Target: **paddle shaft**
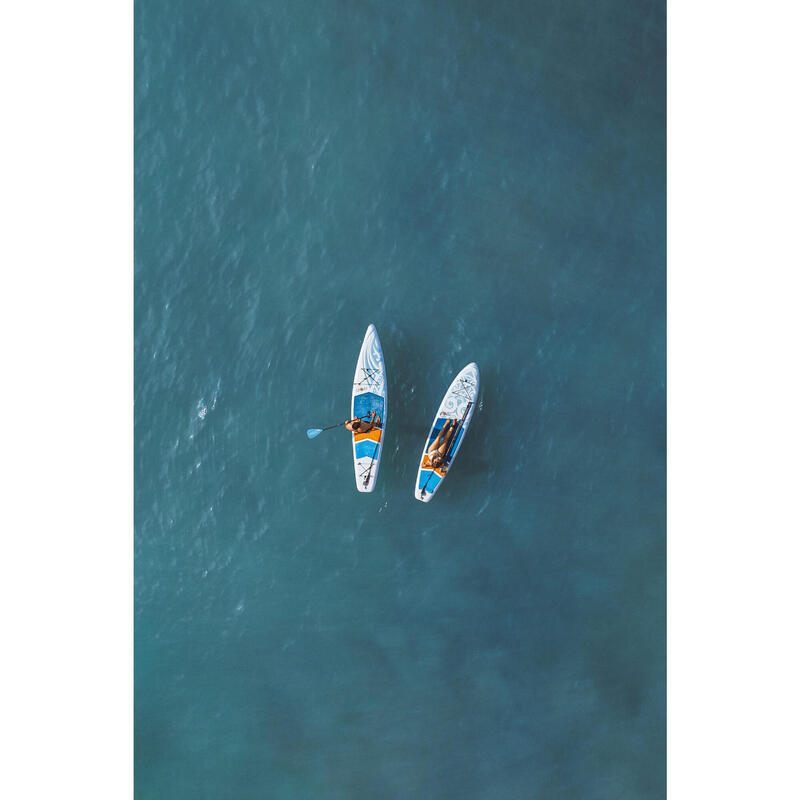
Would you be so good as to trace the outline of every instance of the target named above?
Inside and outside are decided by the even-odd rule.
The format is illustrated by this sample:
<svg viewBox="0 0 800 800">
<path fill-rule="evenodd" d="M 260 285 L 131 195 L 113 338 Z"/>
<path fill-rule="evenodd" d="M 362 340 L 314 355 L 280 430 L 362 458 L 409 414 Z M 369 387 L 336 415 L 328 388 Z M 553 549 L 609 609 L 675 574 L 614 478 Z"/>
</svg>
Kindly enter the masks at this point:
<svg viewBox="0 0 800 800">
<path fill-rule="evenodd" d="M 346 420 L 346 421 L 330 426 L 323 428 L 322 431 L 325 431 L 339 427 L 345 424 L 350 420 Z"/>
<path fill-rule="evenodd" d="M 322 431 L 320 432 L 325 431 L 337 428 L 348 423 L 351 420 L 345 420 L 345 421 L 334 425 L 328 426 L 319 430 Z"/>
</svg>

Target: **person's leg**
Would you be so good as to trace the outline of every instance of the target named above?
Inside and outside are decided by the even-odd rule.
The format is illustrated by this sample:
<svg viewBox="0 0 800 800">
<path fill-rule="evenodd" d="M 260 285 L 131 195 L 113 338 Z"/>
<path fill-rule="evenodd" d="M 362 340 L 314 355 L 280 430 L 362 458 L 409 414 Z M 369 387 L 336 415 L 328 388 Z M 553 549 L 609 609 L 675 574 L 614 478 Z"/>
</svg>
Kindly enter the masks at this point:
<svg viewBox="0 0 800 800">
<path fill-rule="evenodd" d="M 437 446 L 433 449 L 441 451 L 443 447 L 447 447 L 447 438 L 453 429 L 451 426 L 455 425 L 455 421 L 449 418 L 440 431 L 435 443 Z"/>
<path fill-rule="evenodd" d="M 443 428 L 441 432 L 442 439 L 436 448 L 442 456 L 444 456 L 453 433 L 455 429 L 455 421 L 450 419 Z"/>
<path fill-rule="evenodd" d="M 447 430 L 449 425 L 451 421 L 449 419 L 443 427 L 439 432 L 428 449 L 428 453 L 432 453 L 439 449 L 444 435 Z"/>
</svg>

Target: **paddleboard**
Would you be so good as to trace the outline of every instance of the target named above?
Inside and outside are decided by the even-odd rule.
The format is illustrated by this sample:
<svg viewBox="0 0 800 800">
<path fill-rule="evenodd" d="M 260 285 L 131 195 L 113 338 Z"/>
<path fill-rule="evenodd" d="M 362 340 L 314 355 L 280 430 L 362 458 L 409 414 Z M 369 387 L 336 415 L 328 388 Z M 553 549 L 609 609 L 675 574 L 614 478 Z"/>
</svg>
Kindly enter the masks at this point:
<svg viewBox="0 0 800 800">
<path fill-rule="evenodd" d="M 380 416 L 380 425 L 367 433 L 352 434 L 353 442 L 353 452 L 356 486 L 359 492 L 372 492 L 375 487 L 381 455 L 383 450 L 387 411 L 387 384 L 384 360 L 380 341 L 374 325 L 370 324 L 366 332 L 359 355 L 354 377 L 351 407 L 351 419 L 357 416 L 363 419 L 369 418 L 373 410 Z"/>
<path fill-rule="evenodd" d="M 415 487 L 415 497 L 423 502 L 429 502 L 443 482 L 460 448 L 474 413 L 479 391 L 479 372 L 477 364 L 473 362 L 462 369 L 455 378 L 446 392 L 435 417 L 423 449 Z M 449 448 L 446 452 L 444 464 L 439 468 L 433 469 L 428 453 L 429 449 L 448 420 L 455 420 L 456 432 L 452 436 Z"/>
</svg>

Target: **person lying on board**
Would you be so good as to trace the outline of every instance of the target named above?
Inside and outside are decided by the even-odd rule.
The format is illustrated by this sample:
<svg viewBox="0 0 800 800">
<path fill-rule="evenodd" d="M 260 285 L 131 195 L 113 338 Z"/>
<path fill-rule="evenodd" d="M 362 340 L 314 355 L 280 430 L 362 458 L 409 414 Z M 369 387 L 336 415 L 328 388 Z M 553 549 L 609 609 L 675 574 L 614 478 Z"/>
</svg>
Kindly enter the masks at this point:
<svg viewBox="0 0 800 800">
<path fill-rule="evenodd" d="M 345 428 L 354 433 L 367 433 L 380 426 L 381 419 L 376 411 L 372 411 L 369 419 L 365 420 L 358 417 L 345 421 Z"/>
<path fill-rule="evenodd" d="M 456 428 L 456 420 L 450 418 L 437 435 L 427 450 L 427 456 L 430 464 L 433 468 L 442 470 L 444 467 L 444 457 Z"/>
</svg>

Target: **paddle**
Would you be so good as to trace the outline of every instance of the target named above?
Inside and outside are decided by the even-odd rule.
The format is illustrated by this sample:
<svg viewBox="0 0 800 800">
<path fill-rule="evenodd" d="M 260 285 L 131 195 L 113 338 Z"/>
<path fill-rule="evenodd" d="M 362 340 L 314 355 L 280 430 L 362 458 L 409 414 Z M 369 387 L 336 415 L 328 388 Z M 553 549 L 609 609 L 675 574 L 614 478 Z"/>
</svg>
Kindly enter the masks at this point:
<svg viewBox="0 0 800 800">
<path fill-rule="evenodd" d="M 472 405 L 472 400 L 467 405 L 464 413 L 461 419 L 455 427 L 452 434 L 450 436 L 447 447 L 442 459 L 442 467 L 445 467 L 451 449 L 455 441 L 467 415 Z M 432 468 L 424 485 L 421 491 L 421 496 L 425 496 L 428 483 L 435 470 L 436 469 Z"/>
<path fill-rule="evenodd" d="M 320 429 L 316 428 L 307 429 L 306 434 L 310 440 L 316 437 L 320 434 L 325 431 L 339 427 L 346 424 L 349 420 L 345 420 L 344 422 L 340 423 Z M 363 418 L 357 417 L 353 418 L 360 420 Z"/>
<path fill-rule="evenodd" d="M 325 431 L 339 427 L 346 424 L 347 420 L 344 422 L 340 423 L 320 429 L 317 428 L 307 429 L 306 434 L 309 439 L 315 438 L 320 434 Z"/>
</svg>

